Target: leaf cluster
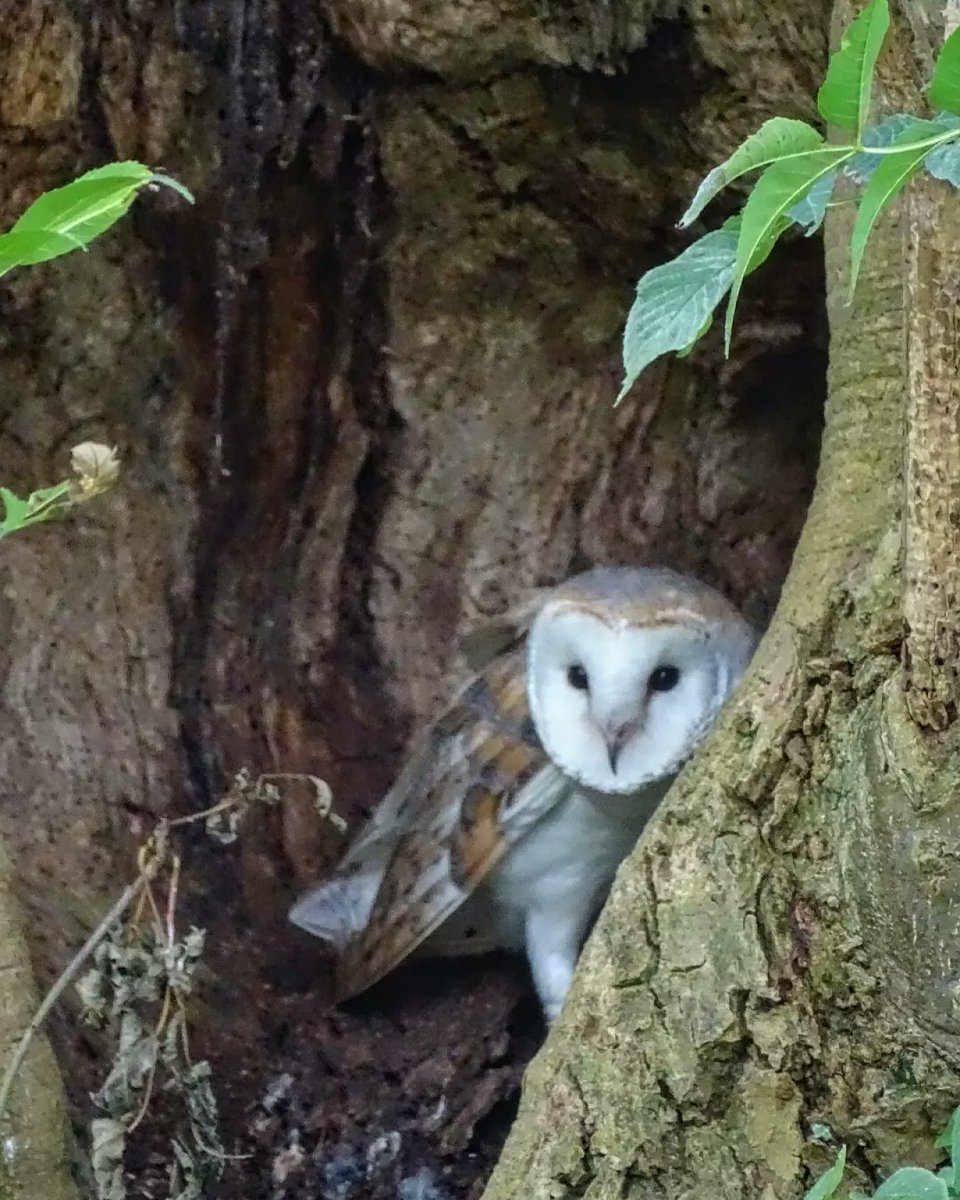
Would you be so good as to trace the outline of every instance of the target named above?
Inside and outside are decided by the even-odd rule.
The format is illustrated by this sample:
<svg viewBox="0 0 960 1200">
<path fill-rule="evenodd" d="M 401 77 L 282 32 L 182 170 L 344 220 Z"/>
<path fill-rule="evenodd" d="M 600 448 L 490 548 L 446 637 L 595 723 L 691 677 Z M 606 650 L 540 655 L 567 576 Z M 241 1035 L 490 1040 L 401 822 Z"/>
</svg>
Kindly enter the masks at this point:
<svg viewBox="0 0 960 1200">
<path fill-rule="evenodd" d="M 920 171 L 960 188 L 960 29 L 951 34 L 942 48 L 926 92 L 934 117 L 897 113 L 869 126 L 873 82 L 877 60 L 889 27 L 888 0 L 870 0 L 844 34 L 817 96 L 822 119 L 846 135 L 847 141 L 827 143 L 819 131 L 804 121 L 778 116 L 767 121 L 704 179 L 678 225 L 687 228 L 725 187 L 749 174 L 758 173 L 742 210 L 716 231 L 706 234 L 676 258 L 646 273 L 639 282 L 623 335 L 624 378 L 617 401 L 622 400 L 642 370 L 656 358 L 668 352 L 687 353 L 711 325 L 715 310 L 726 296 L 725 349 L 729 349 L 736 308 L 745 278 L 763 263 L 786 230 L 800 228 L 808 237 L 819 229 L 828 208 L 837 203 L 856 202 L 856 189 L 860 189 L 859 205 L 851 237 L 849 285 L 852 296 L 868 240 L 880 214 Z M 833 199 L 841 190 L 850 193 L 850 201 Z"/>
<path fill-rule="evenodd" d="M 949 1162 L 936 1172 L 924 1168 L 908 1166 L 899 1169 L 877 1187 L 870 1198 L 859 1192 L 851 1192 L 848 1200 L 956 1200 L 960 1195 L 960 1106 L 953 1113 L 946 1128 L 936 1141 L 935 1146 L 948 1152 Z M 805 1194 L 804 1200 L 830 1200 L 838 1190 L 842 1182 L 846 1158 L 846 1147 L 841 1147 L 833 1164 Z"/>
</svg>

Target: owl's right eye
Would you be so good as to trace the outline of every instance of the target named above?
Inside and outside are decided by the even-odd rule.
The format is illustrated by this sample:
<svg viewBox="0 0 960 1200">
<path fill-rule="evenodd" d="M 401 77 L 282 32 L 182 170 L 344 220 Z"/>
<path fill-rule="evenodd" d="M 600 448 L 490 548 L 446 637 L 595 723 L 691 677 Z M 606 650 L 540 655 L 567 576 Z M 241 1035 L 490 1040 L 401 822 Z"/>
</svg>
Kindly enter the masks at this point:
<svg viewBox="0 0 960 1200">
<path fill-rule="evenodd" d="M 570 686 L 577 690 L 585 691 L 589 690 L 589 679 L 585 668 L 579 664 L 574 664 L 568 668 L 567 675 L 567 679 Z"/>
</svg>

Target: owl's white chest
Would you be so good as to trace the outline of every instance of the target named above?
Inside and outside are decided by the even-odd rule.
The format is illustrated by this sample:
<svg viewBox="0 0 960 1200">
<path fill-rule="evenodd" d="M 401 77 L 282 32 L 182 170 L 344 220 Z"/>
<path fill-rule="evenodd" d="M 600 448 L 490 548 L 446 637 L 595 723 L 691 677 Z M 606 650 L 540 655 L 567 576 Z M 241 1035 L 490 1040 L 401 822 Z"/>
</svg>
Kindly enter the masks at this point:
<svg viewBox="0 0 960 1200">
<path fill-rule="evenodd" d="M 565 925 L 569 920 L 586 925 L 602 902 L 620 863 L 631 851 L 651 814 L 667 790 L 670 781 L 663 781 L 632 797 L 599 797 L 591 799 L 573 785 L 568 795 L 553 808 L 493 871 L 485 884 L 499 941 L 505 948 L 518 949 L 524 947 L 528 914 L 537 910 Z"/>
</svg>

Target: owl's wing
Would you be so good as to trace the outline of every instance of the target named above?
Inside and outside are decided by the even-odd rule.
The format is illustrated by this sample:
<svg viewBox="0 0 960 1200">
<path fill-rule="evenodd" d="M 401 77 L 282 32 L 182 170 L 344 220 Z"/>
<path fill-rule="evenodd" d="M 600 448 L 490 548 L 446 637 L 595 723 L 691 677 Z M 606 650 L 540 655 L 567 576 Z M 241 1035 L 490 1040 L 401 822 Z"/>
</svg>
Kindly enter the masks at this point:
<svg viewBox="0 0 960 1200">
<path fill-rule="evenodd" d="M 472 670 L 481 672 L 498 656 L 519 647 L 529 630 L 534 618 L 552 589 L 540 588 L 531 591 L 526 597 L 502 614 L 481 623 L 462 638 L 459 645 L 460 652 Z"/>
<path fill-rule="evenodd" d="M 338 1000 L 360 993 L 390 971 L 458 909 L 506 852 L 566 793 L 570 784 L 548 759 L 536 736 L 527 706 L 523 655 L 516 651 L 495 660 L 464 689 L 454 706 L 435 724 L 384 803 L 388 813 L 367 829 L 349 858 L 355 863 L 381 852 L 389 821 L 392 850 L 365 923 L 344 945 L 335 973 Z M 450 948 L 464 952 L 468 929 L 454 939 Z"/>
</svg>

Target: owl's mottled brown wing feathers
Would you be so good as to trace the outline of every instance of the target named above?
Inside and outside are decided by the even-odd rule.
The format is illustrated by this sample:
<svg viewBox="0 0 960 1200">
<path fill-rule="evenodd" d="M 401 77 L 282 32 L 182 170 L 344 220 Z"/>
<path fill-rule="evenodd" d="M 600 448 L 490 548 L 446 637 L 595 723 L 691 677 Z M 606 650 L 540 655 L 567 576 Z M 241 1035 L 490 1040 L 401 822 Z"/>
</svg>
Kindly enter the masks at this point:
<svg viewBox="0 0 960 1200">
<path fill-rule="evenodd" d="M 363 992 L 417 948 L 469 896 L 508 849 L 552 804 L 563 788 L 563 778 L 549 762 L 537 738 L 528 712 L 523 655 L 517 650 L 496 659 L 465 688 L 454 705 L 431 728 L 421 748 L 402 775 L 392 798 L 390 820 L 401 830 L 365 927 L 349 942 L 338 961 L 336 984 L 338 1000 Z M 524 799 L 524 789 L 542 771 L 556 777 L 556 787 L 539 788 L 533 804 Z"/>
</svg>

